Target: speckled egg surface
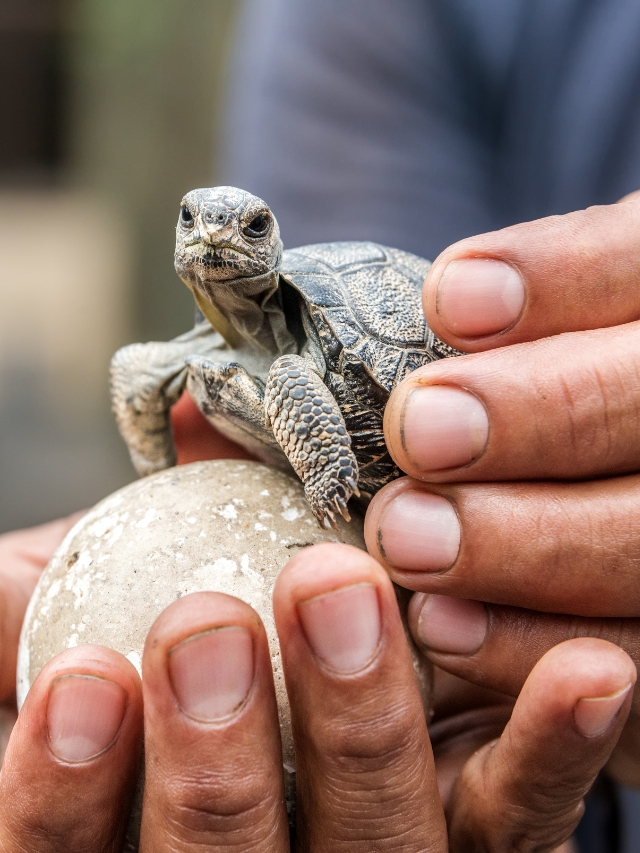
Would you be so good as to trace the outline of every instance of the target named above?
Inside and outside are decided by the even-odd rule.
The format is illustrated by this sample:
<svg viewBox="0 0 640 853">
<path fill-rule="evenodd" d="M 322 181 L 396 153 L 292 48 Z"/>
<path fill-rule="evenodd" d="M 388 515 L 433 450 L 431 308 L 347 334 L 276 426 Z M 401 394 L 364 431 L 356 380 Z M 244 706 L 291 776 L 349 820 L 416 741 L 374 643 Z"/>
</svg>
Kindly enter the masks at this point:
<svg viewBox="0 0 640 853">
<path fill-rule="evenodd" d="M 43 574 L 30 603 L 21 638 L 18 669 L 18 701 L 20 706 L 37 673 L 58 651 L 91 642 L 107 645 L 125 655 L 140 670 L 141 654 L 147 632 L 161 611 L 180 596 L 205 589 L 233 594 L 253 606 L 264 621 L 271 646 L 278 691 L 284 689 L 271 607 L 271 592 L 279 570 L 300 548 L 326 541 L 344 542 L 363 548 L 362 522 L 356 515 L 351 524 L 340 523 L 338 531 L 322 531 L 309 509 L 299 482 L 281 472 L 257 463 L 232 461 L 209 461 L 173 468 L 128 485 L 99 503 L 70 531 Z"/>
<path fill-rule="evenodd" d="M 27 612 L 21 636 L 18 664 L 18 701 L 20 706 L 40 669 L 63 649 L 87 643 L 104 644 L 124 654 L 140 672 L 141 656 L 148 630 L 163 609 L 182 595 L 204 590 L 219 591 L 239 597 L 254 608 L 263 620 L 270 646 L 282 733 L 283 753 L 288 802 L 293 795 L 294 754 L 289 711 L 271 602 L 272 589 L 279 571 L 292 556 L 309 545 L 332 540 L 364 548 L 361 518 L 357 514 L 349 525 L 340 518 L 337 531 L 321 529 L 307 504 L 300 481 L 260 463 L 218 460 L 172 468 L 133 483 L 106 498 L 86 514 L 68 534 L 41 577 Z M 414 663 L 425 701 L 429 686 L 429 673 L 414 651 Z"/>
</svg>

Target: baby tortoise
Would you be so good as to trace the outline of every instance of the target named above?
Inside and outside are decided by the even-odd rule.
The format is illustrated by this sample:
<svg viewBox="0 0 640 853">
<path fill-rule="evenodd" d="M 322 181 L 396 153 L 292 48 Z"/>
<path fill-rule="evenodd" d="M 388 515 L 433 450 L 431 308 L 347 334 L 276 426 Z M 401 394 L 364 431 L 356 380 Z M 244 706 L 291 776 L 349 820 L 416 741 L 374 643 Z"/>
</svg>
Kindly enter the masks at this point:
<svg viewBox="0 0 640 853">
<path fill-rule="evenodd" d="M 311 245 L 283 252 L 277 221 L 264 201 L 232 186 L 193 190 L 183 198 L 176 233 L 175 269 L 194 295 L 198 310 L 194 329 L 169 342 L 130 345 L 116 352 L 111 365 L 112 402 L 118 424 L 138 474 L 145 475 L 175 464 L 169 410 L 186 388 L 211 425 L 264 461 L 288 468 L 287 459 L 303 483 L 309 504 L 323 527 L 334 526 L 338 511 L 348 520 L 347 502 L 353 494 L 367 500 L 386 483 L 400 475 L 386 449 L 383 434 L 383 411 L 391 389 L 413 369 L 433 360 L 458 353 L 436 337 L 424 322 L 420 288 L 431 263 L 411 254 L 369 242 L 346 242 Z"/>
</svg>

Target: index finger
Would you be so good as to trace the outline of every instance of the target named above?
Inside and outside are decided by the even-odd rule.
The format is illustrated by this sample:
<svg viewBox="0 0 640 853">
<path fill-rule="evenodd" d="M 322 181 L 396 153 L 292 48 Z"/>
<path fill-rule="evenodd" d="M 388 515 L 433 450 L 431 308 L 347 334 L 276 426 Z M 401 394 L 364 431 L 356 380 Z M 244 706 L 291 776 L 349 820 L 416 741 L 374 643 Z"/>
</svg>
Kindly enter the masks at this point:
<svg viewBox="0 0 640 853">
<path fill-rule="evenodd" d="M 298 849 L 313 853 L 350 853 L 354 850 L 401 850 L 405 853 L 435 853 L 447 849 L 444 817 L 438 791 L 423 705 L 391 582 L 379 565 L 368 555 L 347 545 L 327 544 L 301 550 L 284 568 L 274 588 L 274 614 L 279 636 L 296 748 L 296 782 L 298 793 Z"/>
<path fill-rule="evenodd" d="M 595 207 L 561 216 L 554 216 L 462 240 L 445 250 L 435 261 L 426 277 L 423 292 L 423 305 L 428 324 L 438 336 L 455 348 L 468 352 L 476 352 L 567 332 L 622 325 L 640 318 L 640 294 L 637 285 L 640 270 L 640 195 L 635 193 L 618 204 Z"/>
</svg>

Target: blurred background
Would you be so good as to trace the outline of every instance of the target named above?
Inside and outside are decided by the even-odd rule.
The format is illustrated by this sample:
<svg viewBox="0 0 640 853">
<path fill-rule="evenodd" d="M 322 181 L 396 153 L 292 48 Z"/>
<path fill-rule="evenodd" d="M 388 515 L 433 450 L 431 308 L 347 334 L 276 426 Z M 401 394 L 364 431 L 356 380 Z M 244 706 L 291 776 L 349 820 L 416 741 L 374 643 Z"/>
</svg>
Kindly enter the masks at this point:
<svg viewBox="0 0 640 853">
<path fill-rule="evenodd" d="M 192 298 L 173 272 L 174 231 L 180 197 L 189 189 L 216 182 L 217 129 L 225 85 L 226 62 L 239 0 L 36 0 L 0 0 L 0 410 L 0 532 L 45 521 L 91 504 L 135 477 L 109 411 L 108 362 L 116 348 L 131 341 L 169 338 L 186 330 L 194 319 Z"/>
</svg>

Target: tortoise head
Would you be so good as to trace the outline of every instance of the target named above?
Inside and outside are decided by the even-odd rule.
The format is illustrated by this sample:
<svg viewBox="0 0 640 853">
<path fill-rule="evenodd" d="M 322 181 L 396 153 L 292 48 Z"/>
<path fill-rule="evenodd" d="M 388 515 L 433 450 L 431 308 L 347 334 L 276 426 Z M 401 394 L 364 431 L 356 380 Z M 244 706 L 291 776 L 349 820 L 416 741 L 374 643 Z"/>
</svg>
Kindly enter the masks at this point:
<svg viewBox="0 0 640 853">
<path fill-rule="evenodd" d="M 179 277 L 192 288 L 198 284 L 210 292 L 215 289 L 215 283 L 260 276 L 278 269 L 282 252 L 282 245 L 276 220 L 265 202 L 249 193 L 233 187 L 216 187 L 192 190 L 182 199 L 176 232 L 175 267 Z"/>
</svg>

